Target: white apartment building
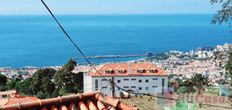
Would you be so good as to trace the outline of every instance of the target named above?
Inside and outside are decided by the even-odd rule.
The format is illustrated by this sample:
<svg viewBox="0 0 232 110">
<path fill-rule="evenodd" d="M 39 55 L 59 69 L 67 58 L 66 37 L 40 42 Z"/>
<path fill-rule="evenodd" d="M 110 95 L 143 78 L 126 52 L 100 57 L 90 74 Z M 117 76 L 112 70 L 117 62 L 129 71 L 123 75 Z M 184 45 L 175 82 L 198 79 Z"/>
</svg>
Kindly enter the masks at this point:
<svg viewBox="0 0 232 110">
<path fill-rule="evenodd" d="M 112 96 L 112 86 L 109 80 L 113 80 L 115 84 L 122 88 L 126 90 L 129 90 L 136 93 L 148 93 L 152 94 L 163 93 L 167 91 L 168 87 L 168 76 L 165 71 L 159 68 L 155 65 L 149 62 L 145 62 L 143 63 L 116 63 L 106 64 L 104 65 L 100 68 L 98 70 L 99 73 L 95 72 L 91 72 L 87 74 L 84 75 L 84 92 L 96 91 L 100 91 L 105 94 L 111 96 Z M 124 92 L 122 90 L 116 86 L 114 86 L 115 90 L 115 94 L 116 96 L 120 96 L 120 92 Z"/>
</svg>

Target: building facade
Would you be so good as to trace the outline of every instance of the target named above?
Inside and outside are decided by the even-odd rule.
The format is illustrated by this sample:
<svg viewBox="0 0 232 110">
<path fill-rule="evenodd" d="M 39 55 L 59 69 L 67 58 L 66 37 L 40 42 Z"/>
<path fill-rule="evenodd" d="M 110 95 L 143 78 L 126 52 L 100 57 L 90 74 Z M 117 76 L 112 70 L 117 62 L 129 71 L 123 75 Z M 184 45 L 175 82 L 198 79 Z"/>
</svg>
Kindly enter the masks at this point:
<svg viewBox="0 0 232 110">
<path fill-rule="evenodd" d="M 98 72 L 92 72 L 84 75 L 84 92 L 96 91 L 100 91 L 106 95 L 112 96 L 114 92 L 115 96 L 120 96 L 120 93 L 125 91 L 126 90 L 136 93 L 145 93 L 150 94 L 165 93 L 168 89 L 168 76 L 165 71 L 159 68 L 155 65 L 151 63 L 146 62 L 144 63 L 116 63 L 106 64 L 102 66 L 102 67 L 98 69 Z M 117 85 L 112 84 L 111 80 L 112 81 Z"/>
</svg>

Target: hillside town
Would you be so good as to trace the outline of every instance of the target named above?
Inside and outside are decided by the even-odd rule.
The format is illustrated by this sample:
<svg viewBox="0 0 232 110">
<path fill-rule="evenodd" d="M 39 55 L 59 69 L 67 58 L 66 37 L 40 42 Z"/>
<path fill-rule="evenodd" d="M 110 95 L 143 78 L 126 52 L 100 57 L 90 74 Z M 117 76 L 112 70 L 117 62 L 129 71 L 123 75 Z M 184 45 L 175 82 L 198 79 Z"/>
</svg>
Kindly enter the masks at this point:
<svg viewBox="0 0 232 110">
<path fill-rule="evenodd" d="M 156 65 L 160 68 L 164 69 L 167 73 L 168 74 L 176 74 L 185 77 L 191 77 L 192 74 L 203 74 L 208 76 L 212 79 L 212 83 L 216 83 L 219 79 L 220 80 L 227 77 L 225 75 L 225 70 L 223 67 L 225 64 L 227 60 L 227 53 L 232 46 L 231 44 L 227 44 L 222 45 L 218 45 L 214 47 L 204 47 L 193 50 L 187 52 L 177 51 L 172 51 L 166 52 L 162 55 L 168 57 L 164 59 L 157 59 L 155 58 L 149 61 Z M 4 67 L 0 68 L 0 73 L 10 78 L 22 77 L 24 79 L 31 77 L 33 73 L 40 69 L 39 67 L 34 67 L 29 66 L 21 68 L 16 68 Z M 90 66 L 86 65 L 77 65 L 73 71 L 73 72 L 77 73 L 81 72 L 88 73 L 93 70 Z M 50 66 L 48 67 L 43 67 L 46 68 L 52 68 L 56 70 L 58 70 L 63 66 Z M 127 61 L 130 62 L 145 62 L 145 59 L 141 59 L 133 61 Z M 106 64 L 104 63 L 105 64 L 100 64 L 95 67 L 99 67 L 98 68 Z"/>
<path fill-rule="evenodd" d="M 232 44 L 226 44 L 222 45 L 218 45 L 215 47 L 206 47 L 200 48 L 186 52 L 178 51 L 170 51 L 162 54 L 149 56 L 145 57 L 147 58 L 124 62 L 107 63 L 96 65 L 94 69 L 92 66 L 86 65 L 77 65 L 71 70 L 75 74 L 83 73 L 83 82 L 79 82 L 83 84 L 83 92 L 92 94 L 92 96 L 99 94 L 93 91 L 100 91 L 103 96 L 108 96 L 114 98 L 120 98 L 131 97 L 131 93 L 135 94 L 158 95 L 162 94 L 166 95 L 172 93 L 171 98 L 178 97 L 175 92 L 179 93 L 175 86 L 171 86 L 171 82 L 175 81 L 178 79 L 182 81 L 188 81 L 195 76 L 199 74 L 208 79 L 208 84 L 216 87 L 218 92 L 216 96 L 230 96 L 228 84 L 224 83 L 222 86 L 222 81 L 229 81 L 230 79 L 227 74 L 224 67 L 228 59 L 227 54 L 232 47 Z M 33 77 L 38 70 L 43 69 L 50 68 L 59 73 L 59 71 L 66 71 L 67 65 L 62 66 L 52 66 L 41 68 L 33 67 L 29 66 L 21 68 L 0 68 L 0 73 L 5 76 L 9 79 L 15 79 L 26 80 Z M 16 90 L 10 90 L 12 91 L 0 92 L 2 100 L 6 97 L 11 98 L 17 98 L 17 100 L 32 100 L 34 101 L 41 100 L 34 97 L 21 96 Z M 95 103 L 94 105 L 104 102 L 104 99 L 100 102 L 88 102 L 88 104 L 84 104 L 84 102 L 79 102 L 86 106 L 90 106 L 89 103 Z M 56 108 L 52 103 L 54 102 L 49 102 L 47 106 Z M 11 108 L 14 105 L 9 105 L 6 103 L 2 106 Z M 41 108 L 42 106 L 36 105 L 35 107 Z M 55 98 L 47 100 L 57 100 Z M 65 106 L 58 106 L 60 107 L 68 108 Z M 169 77 L 173 75 L 177 77 Z M 205 91 L 209 91 L 208 87 Z M 131 106 L 124 105 L 130 108 Z M 22 106 L 25 104 L 21 102 Z M 128 104 L 134 106 L 134 104 Z M 226 101 L 229 103 L 231 101 Z"/>
<path fill-rule="evenodd" d="M 171 51 L 167 53 L 165 53 L 168 57 L 167 59 L 163 60 L 156 60 L 156 58 L 153 62 L 159 66 L 160 68 L 164 68 L 168 74 L 174 74 L 178 75 L 183 78 L 191 78 L 192 75 L 197 74 L 202 74 L 208 77 L 209 77 L 210 83 L 217 85 L 218 85 L 218 82 L 222 80 L 226 80 L 227 77 L 225 73 L 226 72 L 224 67 L 228 59 L 228 54 L 227 54 L 232 47 L 232 45 L 230 44 L 225 44 L 223 45 L 218 45 L 215 47 L 211 47 L 199 48 L 196 50 L 192 50 L 187 52 L 175 51 Z"/>
</svg>

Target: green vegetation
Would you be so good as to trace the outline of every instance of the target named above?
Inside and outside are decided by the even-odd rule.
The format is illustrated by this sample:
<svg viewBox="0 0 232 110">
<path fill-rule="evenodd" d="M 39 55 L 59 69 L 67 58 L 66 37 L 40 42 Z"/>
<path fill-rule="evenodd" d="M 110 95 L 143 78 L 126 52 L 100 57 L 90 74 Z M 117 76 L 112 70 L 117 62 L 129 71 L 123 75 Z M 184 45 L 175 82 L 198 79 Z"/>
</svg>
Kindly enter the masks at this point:
<svg viewBox="0 0 232 110">
<path fill-rule="evenodd" d="M 0 85 L 5 85 L 7 81 L 7 77 L 1 74 L 0 75 Z"/>
<path fill-rule="evenodd" d="M 212 23 L 216 24 L 219 23 L 217 24 L 227 23 L 231 26 L 232 15 L 231 11 L 232 13 L 232 0 L 211 0 L 212 5 L 220 5 L 221 7 L 221 8 L 218 12 L 217 10 L 217 14 L 215 14 L 213 18 Z"/>
<path fill-rule="evenodd" d="M 3 90 L 5 90 L 5 85 L 7 82 L 7 77 L 1 74 L 0 75 L 0 91 Z"/>
<path fill-rule="evenodd" d="M 120 97 L 122 98 L 126 97 L 125 96 L 123 92 L 120 92 Z"/>
<path fill-rule="evenodd" d="M 225 66 L 227 76 L 228 75 L 231 79 L 232 77 L 232 50 L 230 50 L 230 52 L 228 54 L 228 60 Z M 229 85 L 230 83 L 230 88 L 232 85 L 232 80 L 230 80 Z M 232 94 L 230 94 L 230 97 L 232 97 Z M 225 82 L 224 81 L 224 83 L 225 83 Z"/>
<path fill-rule="evenodd" d="M 191 79 L 192 85 L 196 87 L 197 89 L 198 94 L 202 94 L 203 87 L 208 85 L 208 78 L 203 76 L 202 74 L 195 74 Z"/>
<path fill-rule="evenodd" d="M 148 61 L 159 60 L 167 60 L 169 56 L 167 54 L 163 53 L 157 53 L 159 54 L 155 54 L 151 56 L 147 56 L 145 59 Z"/>
<path fill-rule="evenodd" d="M 29 93 L 31 93 L 33 95 L 37 95 L 37 97 L 44 98 L 48 98 L 52 97 L 52 93 L 54 92 L 55 88 L 55 86 L 52 81 L 52 76 L 57 72 L 53 69 L 41 69 L 36 72 L 35 73 L 31 79 L 30 83 L 32 84 L 29 87 L 29 91 L 30 89 Z"/>
<path fill-rule="evenodd" d="M 226 70 L 228 75 L 229 75 L 230 78 L 232 78 L 232 49 L 228 54 L 228 60 L 225 67 Z M 229 81 L 231 81 L 230 84 L 232 87 L 232 80 Z"/>
<path fill-rule="evenodd" d="M 187 78 L 182 80 L 180 79 L 175 75 L 169 75 L 169 80 L 170 78 L 169 85 L 170 86 L 174 87 L 174 92 L 177 92 L 178 94 L 189 93 L 193 93 L 197 91 L 198 94 L 202 94 L 202 89 L 203 91 L 204 86 L 208 86 L 208 78 L 204 76 L 201 74 L 195 74 L 191 79 L 187 79 Z"/>
<path fill-rule="evenodd" d="M 34 75 L 30 78 L 23 80 L 19 78 L 13 79 L 9 79 L 7 82 L 7 78 L 3 75 L 0 75 L 0 84 L 1 90 L 10 90 L 15 89 L 20 93 L 24 95 L 32 95 L 41 98 L 48 98 L 60 96 L 67 94 L 74 93 L 83 92 L 83 73 L 77 73 L 79 74 L 72 73 L 72 71 L 76 65 L 75 61 L 71 59 L 72 60 L 69 60 L 67 64 L 64 65 L 61 69 L 57 71 L 53 69 L 50 68 L 40 69 L 34 73 Z"/>
</svg>

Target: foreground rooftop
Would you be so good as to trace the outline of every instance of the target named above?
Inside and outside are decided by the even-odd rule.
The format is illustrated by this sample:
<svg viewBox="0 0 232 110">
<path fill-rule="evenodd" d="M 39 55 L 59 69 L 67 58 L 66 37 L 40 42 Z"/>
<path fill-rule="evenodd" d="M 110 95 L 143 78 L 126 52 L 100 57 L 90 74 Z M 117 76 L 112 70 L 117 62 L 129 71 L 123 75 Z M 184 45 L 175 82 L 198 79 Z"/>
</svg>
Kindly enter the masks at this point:
<svg viewBox="0 0 232 110">
<path fill-rule="evenodd" d="M 109 97 L 104 96 L 99 92 L 90 92 L 88 93 L 78 94 L 60 97 L 48 99 L 39 99 L 35 97 L 31 97 L 15 95 L 17 96 L 13 97 L 12 97 L 4 99 L 0 99 L 0 110 L 135 110 L 135 108 L 131 106 L 127 105 L 123 103 L 118 99 L 113 99 Z"/>
</svg>

